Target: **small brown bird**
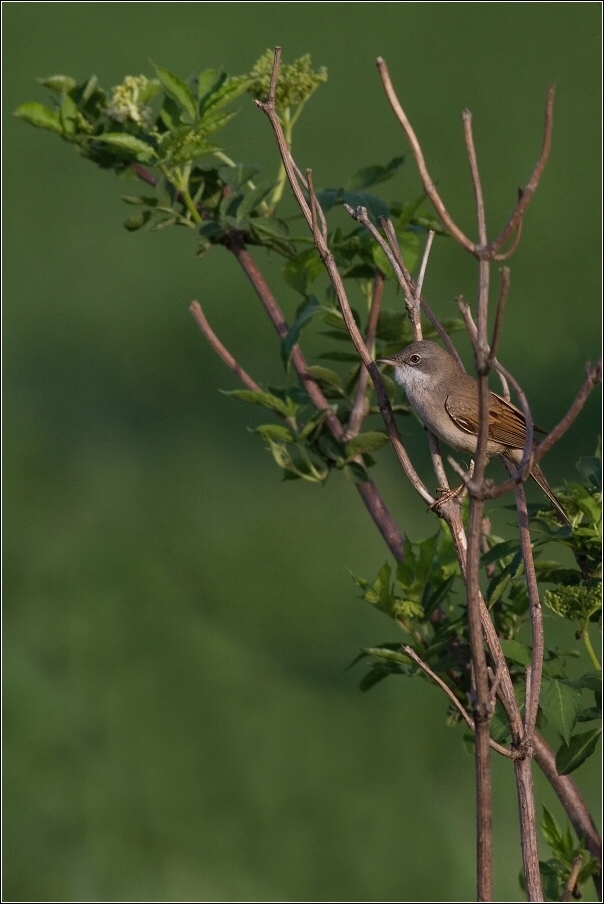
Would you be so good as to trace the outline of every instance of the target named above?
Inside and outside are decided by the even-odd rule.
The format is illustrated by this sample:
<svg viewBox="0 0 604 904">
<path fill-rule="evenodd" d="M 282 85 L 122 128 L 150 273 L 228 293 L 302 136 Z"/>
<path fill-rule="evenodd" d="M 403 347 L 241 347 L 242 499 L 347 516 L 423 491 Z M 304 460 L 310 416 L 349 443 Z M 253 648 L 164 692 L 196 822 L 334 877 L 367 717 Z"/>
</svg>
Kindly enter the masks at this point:
<svg viewBox="0 0 604 904">
<path fill-rule="evenodd" d="M 405 390 L 409 403 L 419 418 L 429 431 L 455 449 L 473 454 L 476 452 L 478 429 L 478 394 L 477 381 L 463 371 L 452 356 L 434 342 L 425 340 L 412 343 L 391 358 L 378 360 L 394 367 L 396 380 Z M 521 462 L 526 436 L 526 421 L 520 410 L 497 394 L 490 392 L 488 438 L 487 450 L 489 456 L 497 454 L 517 465 Z M 564 523 L 570 523 L 567 514 L 551 489 L 539 465 L 533 464 L 531 476 L 551 501 Z"/>
</svg>

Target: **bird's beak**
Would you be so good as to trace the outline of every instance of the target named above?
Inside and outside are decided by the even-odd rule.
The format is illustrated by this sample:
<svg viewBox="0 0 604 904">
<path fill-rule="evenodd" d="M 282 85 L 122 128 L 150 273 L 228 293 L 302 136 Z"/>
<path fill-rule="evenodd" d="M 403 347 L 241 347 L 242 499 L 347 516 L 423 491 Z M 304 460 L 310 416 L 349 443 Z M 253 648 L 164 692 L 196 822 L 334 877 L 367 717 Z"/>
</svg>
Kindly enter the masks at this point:
<svg viewBox="0 0 604 904">
<path fill-rule="evenodd" d="M 376 363 L 383 363 L 392 366 L 397 366 L 397 362 L 394 359 L 390 358 L 379 358 L 381 359 L 376 359 Z"/>
</svg>

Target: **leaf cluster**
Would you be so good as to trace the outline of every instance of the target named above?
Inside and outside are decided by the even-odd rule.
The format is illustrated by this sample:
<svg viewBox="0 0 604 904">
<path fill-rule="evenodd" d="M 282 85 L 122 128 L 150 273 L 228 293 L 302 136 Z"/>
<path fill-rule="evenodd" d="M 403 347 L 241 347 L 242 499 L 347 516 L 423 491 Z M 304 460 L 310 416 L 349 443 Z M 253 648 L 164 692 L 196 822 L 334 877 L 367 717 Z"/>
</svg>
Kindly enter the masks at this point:
<svg viewBox="0 0 604 904">
<path fill-rule="evenodd" d="M 572 897 L 576 899 L 581 898 L 581 888 L 593 875 L 599 872 L 599 865 L 587 849 L 584 839 L 580 839 L 578 843 L 574 842 L 570 826 L 568 822 L 563 833 L 556 820 L 547 807 L 543 806 L 541 828 L 544 839 L 552 851 L 552 857 L 539 863 L 545 899 L 549 901 L 560 901 L 576 862 L 581 863 L 574 887 L 571 891 Z M 521 873 L 520 883 L 524 891 L 524 878 Z"/>
</svg>

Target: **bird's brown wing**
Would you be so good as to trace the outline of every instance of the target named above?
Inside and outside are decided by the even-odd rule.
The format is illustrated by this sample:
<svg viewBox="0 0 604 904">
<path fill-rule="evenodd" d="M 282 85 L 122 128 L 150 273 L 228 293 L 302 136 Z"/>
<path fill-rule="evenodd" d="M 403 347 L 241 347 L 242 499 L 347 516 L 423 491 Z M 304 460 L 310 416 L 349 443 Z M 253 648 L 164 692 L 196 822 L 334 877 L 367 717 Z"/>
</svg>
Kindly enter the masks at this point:
<svg viewBox="0 0 604 904">
<path fill-rule="evenodd" d="M 524 446 L 526 435 L 525 419 L 521 411 L 501 397 L 491 391 L 489 405 L 489 438 L 496 443 L 518 449 Z M 445 407 L 449 415 L 458 427 L 465 432 L 476 436 L 478 432 L 478 425 L 475 412 L 466 405 L 463 399 L 457 401 L 449 395 L 445 402 Z"/>
</svg>

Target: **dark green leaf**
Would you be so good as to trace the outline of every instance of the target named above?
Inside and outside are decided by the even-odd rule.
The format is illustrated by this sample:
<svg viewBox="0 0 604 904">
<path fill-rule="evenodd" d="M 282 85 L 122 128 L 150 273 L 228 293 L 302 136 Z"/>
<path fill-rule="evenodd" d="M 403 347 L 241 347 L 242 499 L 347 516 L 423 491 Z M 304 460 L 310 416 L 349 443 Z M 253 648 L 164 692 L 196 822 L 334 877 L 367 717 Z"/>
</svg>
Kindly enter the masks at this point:
<svg viewBox="0 0 604 904">
<path fill-rule="evenodd" d="M 244 194 L 243 199 L 237 209 L 237 219 L 242 220 L 255 210 L 272 190 L 274 183 L 266 183 L 260 185 Z"/>
<path fill-rule="evenodd" d="M 284 337 L 281 342 L 281 356 L 285 367 L 288 367 L 292 351 L 299 338 L 302 330 L 321 309 L 319 301 L 315 296 L 311 296 L 305 304 L 301 307 L 295 320 Z"/>
<path fill-rule="evenodd" d="M 324 267 L 315 249 L 311 248 L 303 252 L 285 265 L 282 272 L 286 281 L 291 287 L 304 296 L 308 295 L 308 290 L 310 286 L 324 271 Z"/>
<path fill-rule="evenodd" d="M 515 640 L 501 639 L 501 647 L 506 658 L 514 662 L 516 662 L 524 666 L 530 665 L 532 660 L 531 650 L 527 647 Z"/>
<path fill-rule="evenodd" d="M 481 562 L 482 567 L 507 557 L 517 553 L 519 546 L 518 541 L 514 540 L 510 540 L 504 542 L 498 543 L 481 556 L 480 562 Z"/>
<path fill-rule="evenodd" d="M 14 110 L 14 115 L 37 127 L 49 130 L 61 134 L 64 132 L 57 112 L 52 110 L 37 102 L 28 102 L 21 105 Z"/>
<path fill-rule="evenodd" d="M 346 475 L 351 477 L 356 484 L 368 482 L 371 478 L 366 468 L 362 465 L 353 461 L 347 462 L 344 470 Z"/>
<path fill-rule="evenodd" d="M 603 729 L 599 728 L 588 732 L 574 735 L 571 739 L 569 744 L 563 743 L 556 754 L 556 767 L 559 775 L 565 775 L 569 774 L 579 767 L 587 758 L 593 754 L 602 731 Z"/>
<path fill-rule="evenodd" d="M 571 736 L 582 708 L 582 691 L 569 685 L 565 681 L 552 680 L 545 683 L 541 696 L 540 702 L 541 708 L 548 721 L 559 733 L 567 744 L 570 744 Z"/>
<path fill-rule="evenodd" d="M 180 105 L 190 118 L 191 122 L 195 121 L 197 114 L 197 106 L 195 100 L 191 91 L 187 84 L 169 70 L 156 66 L 156 72 L 167 94 Z"/>
<path fill-rule="evenodd" d="M 346 445 L 346 455 L 350 457 L 374 451 L 389 443 L 389 437 L 385 432 L 379 431 L 367 431 L 358 435 L 349 441 Z"/>
<path fill-rule="evenodd" d="M 375 165 L 363 168 L 357 171 L 344 185 L 344 189 L 349 192 L 356 192 L 388 180 L 394 176 L 405 160 L 403 156 L 392 158 L 392 160 L 385 166 L 381 165 Z"/>
</svg>

